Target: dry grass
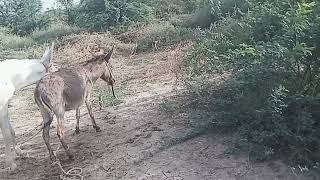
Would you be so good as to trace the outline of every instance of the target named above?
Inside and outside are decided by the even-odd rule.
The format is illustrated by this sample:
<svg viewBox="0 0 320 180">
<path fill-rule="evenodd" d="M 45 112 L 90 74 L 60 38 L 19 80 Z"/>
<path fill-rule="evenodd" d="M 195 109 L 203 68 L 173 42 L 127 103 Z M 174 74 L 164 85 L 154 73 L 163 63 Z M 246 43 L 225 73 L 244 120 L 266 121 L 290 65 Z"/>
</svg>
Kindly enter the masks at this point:
<svg viewBox="0 0 320 180">
<path fill-rule="evenodd" d="M 68 36 L 63 38 L 61 41 L 57 42 L 56 51 L 54 57 L 57 61 L 58 62 L 63 64 L 63 66 L 68 66 L 68 65 L 82 62 L 92 58 L 92 54 L 89 52 L 91 52 L 98 47 L 101 48 L 108 50 L 113 44 L 118 44 L 117 40 L 112 37 L 111 34 L 107 33 L 101 34 L 96 33 L 94 34 L 82 33 L 84 34 L 74 35 Z"/>
<path fill-rule="evenodd" d="M 168 57 L 170 70 L 169 73 L 173 74 L 176 80 L 176 84 L 180 80 L 184 70 L 183 69 L 183 59 L 184 59 L 186 55 L 188 50 L 192 47 L 192 42 L 189 42 L 185 43 L 181 43 L 177 45 L 177 47 L 170 51 Z"/>
<path fill-rule="evenodd" d="M 54 54 L 54 62 L 58 64 L 61 67 L 67 67 L 87 60 L 92 57 L 91 50 L 99 47 L 109 49 L 111 45 L 116 44 L 116 48 L 111 63 L 113 67 L 117 86 L 121 86 L 127 89 L 120 89 L 120 91 L 128 92 L 128 95 L 145 91 L 150 88 L 154 82 L 163 82 L 164 84 L 174 82 L 177 86 L 181 76 L 183 59 L 187 50 L 191 47 L 191 43 L 183 43 L 179 44 L 174 48 L 167 48 L 155 53 L 140 53 L 131 55 L 134 44 L 126 43 L 122 43 L 109 33 L 92 33 L 94 34 L 84 33 L 85 34 L 71 35 L 65 37 L 56 43 Z M 40 57 L 44 50 L 44 46 L 42 47 L 35 47 L 34 52 L 35 56 Z M 96 87 L 97 88 L 108 88 L 103 82 L 98 81 Z"/>
</svg>

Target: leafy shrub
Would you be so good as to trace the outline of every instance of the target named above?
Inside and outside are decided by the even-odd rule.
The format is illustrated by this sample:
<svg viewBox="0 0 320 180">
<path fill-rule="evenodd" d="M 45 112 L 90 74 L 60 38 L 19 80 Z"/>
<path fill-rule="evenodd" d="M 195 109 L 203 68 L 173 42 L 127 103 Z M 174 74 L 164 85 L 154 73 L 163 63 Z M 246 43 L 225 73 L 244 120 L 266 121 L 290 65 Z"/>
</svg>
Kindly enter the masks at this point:
<svg viewBox="0 0 320 180">
<path fill-rule="evenodd" d="M 145 4 L 146 4 L 154 9 L 154 13 L 157 18 L 163 20 L 169 20 L 173 15 L 177 15 L 193 13 L 194 12 L 199 8 L 202 1 L 203 0 L 177 0 L 173 1 L 167 0 L 140 0 Z"/>
<path fill-rule="evenodd" d="M 53 24 L 47 28 L 45 29 L 36 31 L 32 33 L 31 38 L 37 42 L 40 43 L 42 43 L 54 40 L 54 39 L 58 39 L 62 37 L 67 35 L 79 33 L 82 30 L 76 27 L 72 27 L 68 25 L 60 23 L 57 24 Z"/>
<path fill-rule="evenodd" d="M 189 13 L 189 17 L 184 15 L 185 16 L 179 16 L 183 18 L 182 19 L 183 23 L 182 23 L 184 27 L 189 27 L 193 28 L 197 27 L 204 28 L 209 28 L 211 24 L 212 24 L 224 17 L 231 16 L 236 17 L 241 16 L 242 12 L 248 11 L 247 10 L 249 6 L 248 0 L 237 0 L 239 1 L 231 0 L 223 0 L 225 1 L 217 0 L 206 0 L 204 1 L 198 2 L 195 11 L 194 9 L 190 15 Z M 187 17 L 189 18 L 184 18 Z"/>
<path fill-rule="evenodd" d="M 183 12 L 183 1 L 177 0 L 179 1 L 172 2 L 174 1 L 162 0 L 157 0 L 159 1 L 154 1 L 150 2 L 150 6 L 151 4 L 151 2 L 155 10 L 155 14 L 158 18 L 162 19 L 166 19 L 170 17 L 173 14 L 182 14 Z"/>
<path fill-rule="evenodd" d="M 5 50 L 15 49 L 16 50 L 21 49 L 34 45 L 35 43 L 31 38 L 27 37 L 21 37 L 16 35 L 10 34 L 9 30 L 4 28 L 1 28 L 0 31 L 0 48 L 2 51 Z"/>
<path fill-rule="evenodd" d="M 141 3 L 134 1 L 124 1 L 116 0 L 118 1 L 102 0 L 97 1 L 91 0 L 80 1 L 82 2 L 79 5 L 70 10 L 69 15 L 69 21 L 74 24 L 82 28 L 85 28 L 91 31 L 99 31 L 108 30 L 112 27 L 118 25 L 128 25 L 132 22 L 143 21 L 149 21 L 152 17 L 152 8 L 151 8 L 143 3 Z"/>
<path fill-rule="evenodd" d="M 286 152 L 291 163 L 312 166 L 317 164 L 320 158 L 320 138 L 319 134 L 320 126 L 318 122 L 319 96 L 320 91 L 319 76 L 320 69 L 319 58 L 319 45 L 320 36 L 319 31 L 320 23 L 319 19 L 320 3 L 316 1 L 274 1 L 248 0 L 246 5 L 250 11 L 244 11 L 243 7 L 226 5 L 224 9 L 221 5 L 217 10 L 213 9 L 212 13 L 218 16 L 216 22 L 207 30 L 202 31 L 203 35 L 195 45 L 186 62 L 189 79 L 186 79 L 191 95 L 197 100 L 193 101 L 191 115 L 196 118 L 205 120 L 209 127 L 226 127 L 235 129 L 235 148 L 244 149 L 249 152 L 250 159 L 257 160 L 270 159 L 274 154 Z M 216 72 L 232 74 L 225 81 L 217 86 L 212 82 L 213 76 Z M 231 0 L 223 2 L 234 4 L 239 1 Z"/>
<path fill-rule="evenodd" d="M 168 22 L 164 22 L 160 23 L 152 24 L 144 28 L 143 37 L 138 39 L 137 44 L 138 44 L 137 49 L 137 51 L 147 51 L 153 48 L 154 48 L 156 42 L 157 49 L 158 48 L 162 48 L 161 47 L 173 45 L 183 40 L 186 40 L 192 38 L 192 30 L 184 28 L 178 28 Z"/>
<path fill-rule="evenodd" d="M 48 19 L 40 13 L 41 9 L 41 1 L 39 0 L 0 0 L 0 26 L 8 27 L 12 33 L 19 35 L 23 35 L 21 36 L 27 35 L 34 31 L 36 29 L 44 27 L 48 23 Z"/>
</svg>

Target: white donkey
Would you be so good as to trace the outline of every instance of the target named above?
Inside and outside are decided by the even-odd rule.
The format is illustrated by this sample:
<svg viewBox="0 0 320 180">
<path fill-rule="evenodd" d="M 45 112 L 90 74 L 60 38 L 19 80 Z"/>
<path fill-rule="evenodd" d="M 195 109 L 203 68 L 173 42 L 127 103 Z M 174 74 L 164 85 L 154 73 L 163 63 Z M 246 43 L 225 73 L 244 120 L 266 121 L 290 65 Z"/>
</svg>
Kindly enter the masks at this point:
<svg viewBox="0 0 320 180">
<path fill-rule="evenodd" d="M 14 161 L 16 154 L 22 154 L 21 148 L 17 147 L 16 148 L 15 133 L 10 123 L 10 118 L 8 112 L 8 102 L 13 96 L 16 91 L 30 85 L 35 83 L 41 79 L 45 74 L 47 72 L 55 71 L 55 67 L 53 66 L 51 62 L 53 54 L 53 48 L 54 44 L 52 43 L 51 50 L 48 46 L 41 60 L 37 59 L 25 59 L 19 60 L 15 59 L 5 60 L 0 62 L 0 126 L 2 133 L 5 145 L 5 153 L 6 163 L 9 168 L 9 171 L 14 171 L 17 166 Z"/>
</svg>

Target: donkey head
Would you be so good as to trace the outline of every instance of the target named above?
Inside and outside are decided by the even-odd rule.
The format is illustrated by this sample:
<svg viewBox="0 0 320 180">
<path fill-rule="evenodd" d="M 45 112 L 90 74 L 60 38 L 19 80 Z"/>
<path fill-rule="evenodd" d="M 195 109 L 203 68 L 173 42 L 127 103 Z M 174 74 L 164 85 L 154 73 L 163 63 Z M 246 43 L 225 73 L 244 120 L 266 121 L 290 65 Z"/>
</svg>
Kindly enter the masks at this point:
<svg viewBox="0 0 320 180">
<path fill-rule="evenodd" d="M 112 70 L 112 68 L 110 64 L 110 60 L 113 53 L 114 48 L 114 44 L 112 48 L 107 54 L 105 54 L 103 49 L 100 49 L 100 51 L 92 55 L 96 58 L 101 60 L 99 61 L 104 65 L 103 68 L 104 68 L 101 76 L 99 77 L 106 82 L 110 85 L 111 85 L 113 95 L 115 98 L 114 89 L 113 91 L 113 86 L 115 82 L 114 76 Z"/>
<path fill-rule="evenodd" d="M 102 53 L 103 59 L 104 60 L 106 65 L 104 71 L 104 72 L 100 78 L 102 79 L 110 85 L 113 85 L 115 82 L 113 74 L 112 69 L 109 62 L 110 62 L 111 57 L 114 49 L 114 46 L 113 46 L 110 52 L 106 54 L 105 55 L 103 51 L 98 52 L 101 53 Z"/>
</svg>

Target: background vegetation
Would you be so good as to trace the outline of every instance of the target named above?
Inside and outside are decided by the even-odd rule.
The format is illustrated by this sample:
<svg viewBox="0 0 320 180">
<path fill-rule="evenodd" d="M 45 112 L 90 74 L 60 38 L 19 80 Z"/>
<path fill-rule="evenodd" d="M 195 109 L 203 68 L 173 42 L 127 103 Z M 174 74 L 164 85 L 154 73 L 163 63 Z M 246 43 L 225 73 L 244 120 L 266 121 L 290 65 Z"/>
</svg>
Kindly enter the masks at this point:
<svg viewBox="0 0 320 180">
<path fill-rule="evenodd" d="M 234 141 L 235 145 L 233 150 L 244 149 L 248 151 L 251 160 L 262 160 L 269 159 L 276 154 L 285 153 L 290 163 L 313 167 L 318 165 L 320 155 L 319 118 L 319 30 L 320 23 L 319 18 L 320 3 L 316 1 L 274 1 L 246 0 L 237 5 L 238 1 L 210 1 L 211 11 L 215 15 L 214 22 L 209 28 L 202 30 L 205 35 L 195 43 L 192 52 L 186 60 L 186 64 L 188 68 L 189 88 L 194 97 L 197 101 L 191 106 L 195 117 L 205 120 L 212 127 L 222 127 L 234 129 L 235 134 Z M 218 86 L 213 83 L 209 83 L 216 73 L 227 74 L 225 81 Z"/>
<path fill-rule="evenodd" d="M 194 121 L 196 127 L 209 129 L 224 128 L 234 132 L 234 145 L 232 151 L 244 150 L 248 152 L 251 160 L 266 160 L 283 153 L 290 164 L 318 168 L 320 157 L 320 122 L 319 80 L 320 64 L 319 58 L 320 26 L 320 2 L 313 0 L 284 0 L 280 1 L 268 0 L 112 0 L 81 0 L 79 4 L 75 4 L 72 0 L 59 0 L 60 8 L 42 12 L 40 0 L 0 0 L 0 58 L 6 58 L 11 57 L 9 51 L 25 51 L 29 55 L 28 47 L 38 45 L 71 34 L 85 32 L 99 32 L 110 31 L 122 41 L 137 43 L 137 51 L 147 51 L 153 49 L 156 40 L 160 48 L 173 46 L 182 41 L 193 41 L 193 46 L 184 62 L 184 76 L 183 80 L 188 91 L 189 103 L 187 107 L 187 111 Z"/>
</svg>

